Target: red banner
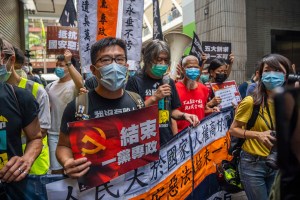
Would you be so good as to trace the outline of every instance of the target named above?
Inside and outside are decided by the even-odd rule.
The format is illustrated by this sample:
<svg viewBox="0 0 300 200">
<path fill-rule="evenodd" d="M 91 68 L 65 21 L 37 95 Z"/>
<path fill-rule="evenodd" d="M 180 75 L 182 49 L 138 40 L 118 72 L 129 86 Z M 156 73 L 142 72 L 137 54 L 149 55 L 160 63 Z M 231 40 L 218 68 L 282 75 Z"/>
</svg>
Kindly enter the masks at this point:
<svg viewBox="0 0 300 200">
<path fill-rule="evenodd" d="M 80 189 L 85 189 L 103 184 L 120 175 L 145 165 L 158 159 L 159 145 L 158 111 L 157 106 L 152 106 L 143 109 L 117 115 L 101 118 L 83 121 L 80 121 L 69 123 L 70 133 L 70 140 L 73 153 L 75 159 L 86 157 L 93 163 L 87 175 L 79 179 L 79 183 Z"/>
</svg>

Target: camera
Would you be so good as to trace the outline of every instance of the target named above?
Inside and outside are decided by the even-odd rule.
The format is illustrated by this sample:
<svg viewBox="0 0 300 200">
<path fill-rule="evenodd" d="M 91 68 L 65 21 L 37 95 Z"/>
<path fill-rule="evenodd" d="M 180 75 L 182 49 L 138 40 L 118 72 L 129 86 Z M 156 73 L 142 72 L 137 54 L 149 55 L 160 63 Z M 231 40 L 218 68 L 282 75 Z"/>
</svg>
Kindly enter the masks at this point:
<svg viewBox="0 0 300 200">
<path fill-rule="evenodd" d="M 289 74 L 288 79 L 288 83 L 295 83 L 296 81 L 300 81 L 300 74 Z"/>
<path fill-rule="evenodd" d="M 272 148 L 269 155 L 267 156 L 266 161 L 266 165 L 271 168 L 275 170 L 279 169 L 278 168 L 277 161 L 277 144 L 275 143 Z M 271 131 L 271 136 L 276 137 L 276 131 Z"/>
</svg>

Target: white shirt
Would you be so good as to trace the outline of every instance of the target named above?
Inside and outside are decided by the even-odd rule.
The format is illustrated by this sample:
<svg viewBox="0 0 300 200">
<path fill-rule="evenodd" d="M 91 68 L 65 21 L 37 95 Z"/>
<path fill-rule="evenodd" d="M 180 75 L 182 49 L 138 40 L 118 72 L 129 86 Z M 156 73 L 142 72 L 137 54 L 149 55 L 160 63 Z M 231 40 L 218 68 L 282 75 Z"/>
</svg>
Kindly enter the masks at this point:
<svg viewBox="0 0 300 200">
<path fill-rule="evenodd" d="M 57 80 L 51 83 L 46 86 L 46 91 L 48 92 L 51 108 L 51 127 L 48 131 L 48 134 L 51 134 L 58 135 L 59 133 L 61 123 L 61 119 L 66 106 L 70 102 L 76 97 L 78 93 L 76 89 L 75 84 L 72 79 L 68 81 L 61 83 L 57 82 L 60 80 Z"/>
</svg>

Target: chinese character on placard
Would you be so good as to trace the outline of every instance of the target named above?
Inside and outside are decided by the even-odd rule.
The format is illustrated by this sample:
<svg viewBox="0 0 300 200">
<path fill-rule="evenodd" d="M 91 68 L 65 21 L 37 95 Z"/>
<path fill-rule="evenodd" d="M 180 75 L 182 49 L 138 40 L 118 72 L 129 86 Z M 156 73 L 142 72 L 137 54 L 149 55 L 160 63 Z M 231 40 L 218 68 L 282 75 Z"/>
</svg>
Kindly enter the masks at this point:
<svg viewBox="0 0 300 200">
<path fill-rule="evenodd" d="M 133 34 L 131 32 L 134 30 L 132 29 L 129 29 L 125 30 L 125 31 L 124 35 L 127 36 L 128 39 L 131 35 L 132 38 Z"/>
<path fill-rule="evenodd" d="M 139 141 L 139 134 L 138 136 L 139 126 L 137 125 L 133 124 L 128 128 L 123 127 L 120 134 L 121 134 L 120 138 L 121 140 L 121 146 L 127 146 L 128 144 L 132 144 L 140 142 Z"/>
<path fill-rule="evenodd" d="M 175 197 L 177 195 L 178 191 L 178 186 L 176 174 L 175 174 L 170 181 L 169 186 L 169 194 L 171 197 Z"/>
<path fill-rule="evenodd" d="M 77 40 L 77 32 L 73 31 L 69 31 L 68 34 L 68 39 L 73 40 Z"/>
<path fill-rule="evenodd" d="M 58 49 L 66 49 L 67 47 L 67 41 L 61 40 L 59 40 L 58 43 Z"/>
<path fill-rule="evenodd" d="M 89 4 L 88 0 L 84 0 L 86 1 L 82 1 L 82 11 L 85 12 L 89 13 Z"/>
<path fill-rule="evenodd" d="M 118 165 L 123 164 L 130 161 L 131 160 L 130 153 L 130 149 L 126 149 L 124 150 L 123 150 L 118 153 L 117 152 L 118 160 Z"/>
<path fill-rule="evenodd" d="M 175 166 L 177 165 L 177 160 L 176 151 L 176 147 L 175 144 L 172 148 L 167 151 L 168 165 L 168 171 L 170 171 L 170 169 L 171 169 Z"/>
<path fill-rule="evenodd" d="M 85 33 L 84 40 L 86 40 L 90 41 L 90 34 L 89 29 L 85 29 L 84 32 Z"/>
<path fill-rule="evenodd" d="M 66 30 L 59 30 L 58 34 L 58 38 L 67 39 L 68 37 L 68 31 Z"/>
<path fill-rule="evenodd" d="M 57 40 L 49 40 L 48 47 L 48 49 L 57 49 Z"/>
<path fill-rule="evenodd" d="M 126 27 L 131 26 L 133 27 L 133 22 L 134 22 L 131 16 L 125 21 Z"/>
<path fill-rule="evenodd" d="M 211 48 L 209 47 L 211 46 L 205 46 L 205 51 L 208 52 L 209 52 Z"/>
<path fill-rule="evenodd" d="M 156 131 L 156 119 L 152 119 L 154 120 L 147 120 L 147 121 L 140 124 L 141 130 L 141 140 L 150 139 L 151 137 L 155 137 L 157 132 Z"/>
<path fill-rule="evenodd" d="M 77 48 L 76 49 L 77 43 L 78 42 L 72 41 L 68 41 L 67 49 L 72 50 L 76 50 Z"/>
<path fill-rule="evenodd" d="M 106 0 L 102 0 L 100 8 L 107 8 L 107 5 Z"/>
<path fill-rule="evenodd" d="M 144 157 L 144 144 L 140 145 L 139 145 L 132 148 L 132 159 L 137 159 L 142 157 L 143 155 Z"/>
<path fill-rule="evenodd" d="M 91 51 L 90 50 L 90 44 L 88 43 L 87 42 L 86 47 L 84 51 L 85 52 Z"/>
<path fill-rule="evenodd" d="M 85 26 L 89 26 L 90 24 L 89 19 L 86 13 L 85 15 L 83 25 Z"/>
<path fill-rule="evenodd" d="M 102 23 L 103 26 L 106 21 L 107 23 L 106 16 L 103 12 L 101 15 L 101 20 L 100 18 L 99 22 Z"/>
<path fill-rule="evenodd" d="M 223 47 L 221 46 L 217 46 L 217 52 L 222 52 L 223 51 Z"/>
<path fill-rule="evenodd" d="M 132 7 L 131 8 L 131 4 L 129 4 L 129 6 L 126 10 L 126 15 L 127 13 L 130 17 L 132 14 L 136 14 L 135 13 Z"/>
<path fill-rule="evenodd" d="M 145 144 L 145 155 L 151 154 L 155 152 L 157 152 L 157 141 L 153 141 Z"/>
<path fill-rule="evenodd" d="M 210 50 L 213 51 L 217 52 L 216 51 L 216 46 L 212 46 Z"/>
<path fill-rule="evenodd" d="M 105 28 L 104 27 L 100 27 L 98 30 L 98 35 L 102 35 L 107 36 L 105 32 Z"/>
</svg>

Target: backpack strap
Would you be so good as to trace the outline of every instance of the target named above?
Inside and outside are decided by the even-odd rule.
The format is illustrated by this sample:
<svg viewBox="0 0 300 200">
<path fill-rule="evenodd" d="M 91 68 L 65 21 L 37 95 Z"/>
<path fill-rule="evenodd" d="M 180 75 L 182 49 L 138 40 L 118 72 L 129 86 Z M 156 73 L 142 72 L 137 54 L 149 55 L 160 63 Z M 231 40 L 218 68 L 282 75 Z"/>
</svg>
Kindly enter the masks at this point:
<svg viewBox="0 0 300 200">
<path fill-rule="evenodd" d="M 247 130 L 250 130 L 254 125 L 259 114 L 260 106 L 261 105 L 255 105 L 254 103 L 253 108 L 252 114 L 251 116 L 247 123 L 247 127 L 246 125 Z"/>
<path fill-rule="evenodd" d="M 10 84 L 6 84 L 9 86 L 13 93 L 17 106 L 19 114 L 21 115 L 21 111 L 19 102 L 14 89 L 12 85 Z"/>
<path fill-rule="evenodd" d="M 129 91 L 125 90 L 128 94 L 134 101 L 135 102 L 138 109 L 144 108 L 145 106 L 144 102 L 140 96 L 140 95 L 134 92 Z"/>
<path fill-rule="evenodd" d="M 76 109 L 75 117 L 78 121 L 82 120 L 86 120 L 90 118 L 88 114 L 89 105 L 88 104 L 89 100 L 88 97 L 88 93 L 83 93 L 76 97 L 75 101 Z"/>
</svg>

